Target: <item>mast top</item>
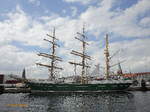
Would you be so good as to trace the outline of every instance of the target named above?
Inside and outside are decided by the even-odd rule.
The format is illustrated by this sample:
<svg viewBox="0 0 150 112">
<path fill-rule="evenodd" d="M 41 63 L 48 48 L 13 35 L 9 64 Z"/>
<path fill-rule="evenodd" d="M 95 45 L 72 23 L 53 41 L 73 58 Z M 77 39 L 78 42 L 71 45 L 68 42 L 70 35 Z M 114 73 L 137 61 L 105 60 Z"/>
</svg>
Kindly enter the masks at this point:
<svg viewBox="0 0 150 112">
<path fill-rule="evenodd" d="M 106 34 L 106 47 L 108 48 L 109 43 L 108 40 L 108 34 Z"/>
<path fill-rule="evenodd" d="M 53 29 L 53 35 L 55 38 L 55 26 Z"/>
<path fill-rule="evenodd" d="M 85 24 L 83 24 L 83 35 L 85 32 Z"/>
<path fill-rule="evenodd" d="M 55 28 L 54 26 L 53 31 L 53 35 L 45 34 L 55 40 L 58 40 L 55 35 L 55 31 L 56 33 Z M 43 40 L 48 40 L 46 39 L 45 39 Z"/>
</svg>

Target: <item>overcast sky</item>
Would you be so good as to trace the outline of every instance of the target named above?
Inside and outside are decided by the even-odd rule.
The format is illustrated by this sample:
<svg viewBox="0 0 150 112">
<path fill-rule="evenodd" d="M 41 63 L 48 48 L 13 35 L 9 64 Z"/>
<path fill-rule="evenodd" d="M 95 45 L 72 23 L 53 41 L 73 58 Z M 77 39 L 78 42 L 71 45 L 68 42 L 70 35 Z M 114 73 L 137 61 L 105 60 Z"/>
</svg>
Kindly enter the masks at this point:
<svg viewBox="0 0 150 112">
<path fill-rule="evenodd" d="M 57 28 L 56 29 L 56 36 L 59 40 L 61 47 L 57 49 L 57 54 L 62 57 L 64 61 L 58 64 L 65 69 L 59 74 L 65 76 L 74 74 L 72 65 L 67 64 L 69 60 L 74 60 L 77 62 L 81 60 L 70 54 L 72 49 L 81 51 L 81 44 L 73 38 L 77 36 L 76 32 L 81 32 L 83 24 L 85 24 L 86 34 L 88 38 L 88 42 L 91 44 L 87 48 L 87 53 L 92 56 L 92 60 L 88 63 L 93 67 L 89 70 L 92 71 L 95 64 L 101 63 L 99 64 L 104 67 L 104 52 L 105 38 L 106 32 L 109 36 L 110 45 L 109 46 L 111 55 L 118 50 L 121 51 L 111 60 L 111 64 L 115 64 L 119 61 L 125 60 L 125 62 L 121 64 L 124 72 L 141 72 L 150 71 L 150 0 L 0 0 L 0 66 L 0 73 L 9 74 L 11 73 L 21 75 L 23 68 L 26 68 L 27 76 L 29 78 L 48 78 L 48 72 L 46 68 L 40 67 L 35 65 L 36 62 L 45 62 L 49 61 L 35 55 L 39 52 L 50 52 L 50 47 L 49 43 L 43 41 L 44 38 L 48 38 L 46 35 L 47 33 L 52 34 L 53 27 Z M 115 66 L 112 70 L 116 70 Z"/>
</svg>

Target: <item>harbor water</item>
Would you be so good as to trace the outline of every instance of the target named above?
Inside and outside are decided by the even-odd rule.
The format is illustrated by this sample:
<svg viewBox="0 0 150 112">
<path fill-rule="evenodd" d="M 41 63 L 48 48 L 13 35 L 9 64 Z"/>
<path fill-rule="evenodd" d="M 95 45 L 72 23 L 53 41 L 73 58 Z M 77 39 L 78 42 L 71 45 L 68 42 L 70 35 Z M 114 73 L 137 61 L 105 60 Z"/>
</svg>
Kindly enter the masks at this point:
<svg viewBox="0 0 150 112">
<path fill-rule="evenodd" d="M 56 93 L 39 94 L 23 93 L 9 94 L 11 93 L 0 94 L 0 112 L 150 112 L 150 91 L 145 92 L 137 91 L 134 91 L 130 92 L 112 92 L 92 93 Z"/>
</svg>

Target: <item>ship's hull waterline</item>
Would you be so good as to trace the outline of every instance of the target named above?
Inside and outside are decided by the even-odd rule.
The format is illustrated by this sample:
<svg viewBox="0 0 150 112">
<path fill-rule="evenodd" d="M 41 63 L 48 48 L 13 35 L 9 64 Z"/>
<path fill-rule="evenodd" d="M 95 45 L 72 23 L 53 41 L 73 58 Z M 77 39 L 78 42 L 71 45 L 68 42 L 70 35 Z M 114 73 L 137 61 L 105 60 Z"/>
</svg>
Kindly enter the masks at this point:
<svg viewBox="0 0 150 112">
<path fill-rule="evenodd" d="M 38 83 L 28 82 L 27 84 L 30 88 L 32 93 L 33 92 L 93 92 L 108 91 L 119 91 L 127 89 L 131 84 L 132 83 L 123 83 L 107 84 L 58 84 L 42 83 Z"/>
</svg>

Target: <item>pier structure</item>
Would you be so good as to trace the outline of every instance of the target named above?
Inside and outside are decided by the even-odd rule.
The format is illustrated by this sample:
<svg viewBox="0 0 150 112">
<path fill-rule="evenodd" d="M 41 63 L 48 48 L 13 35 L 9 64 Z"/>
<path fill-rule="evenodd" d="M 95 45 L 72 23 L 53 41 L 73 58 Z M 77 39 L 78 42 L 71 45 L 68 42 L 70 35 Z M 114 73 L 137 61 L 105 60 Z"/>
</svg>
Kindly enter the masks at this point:
<svg viewBox="0 0 150 112">
<path fill-rule="evenodd" d="M 141 86 L 141 81 L 143 80 L 147 82 L 150 82 L 150 72 L 139 72 L 137 73 L 125 73 L 124 72 L 123 77 L 127 78 L 131 78 L 134 82 L 135 80 L 138 81 L 138 86 Z"/>
</svg>

